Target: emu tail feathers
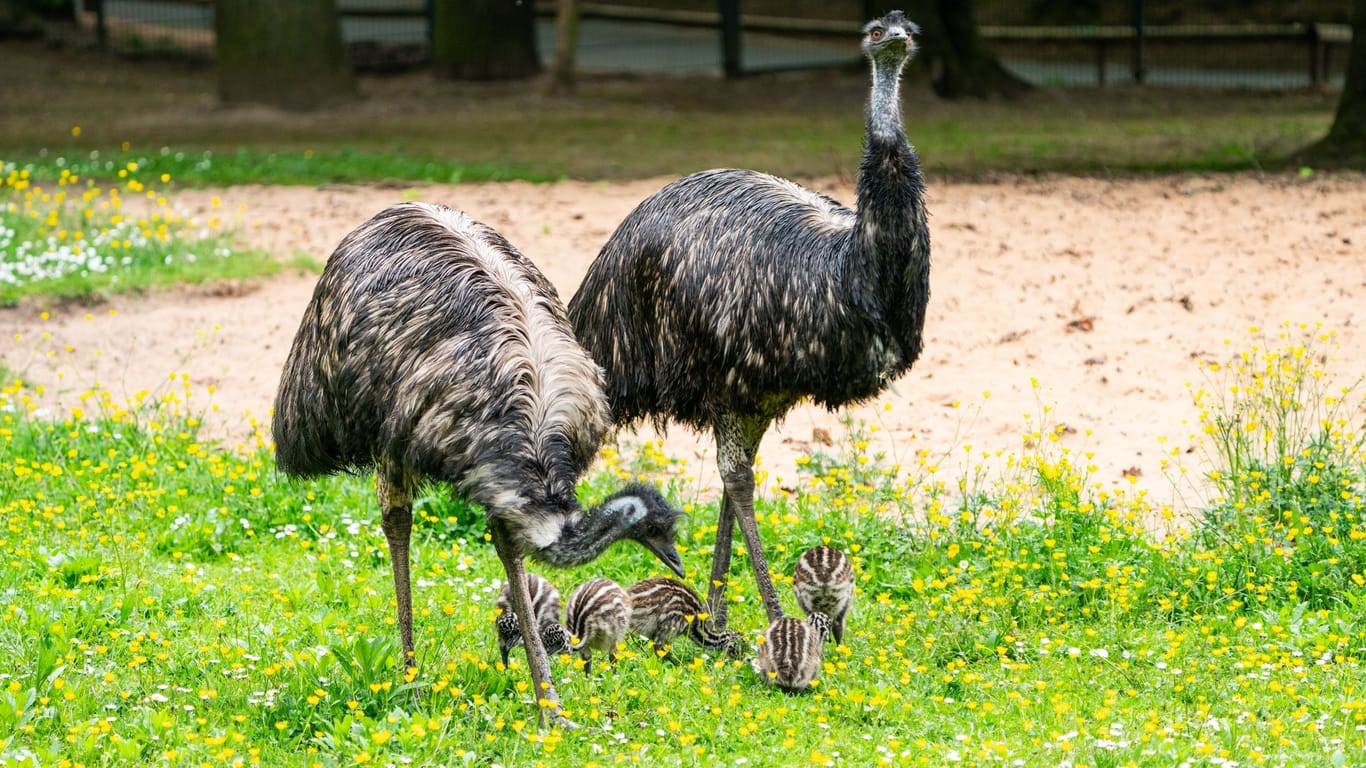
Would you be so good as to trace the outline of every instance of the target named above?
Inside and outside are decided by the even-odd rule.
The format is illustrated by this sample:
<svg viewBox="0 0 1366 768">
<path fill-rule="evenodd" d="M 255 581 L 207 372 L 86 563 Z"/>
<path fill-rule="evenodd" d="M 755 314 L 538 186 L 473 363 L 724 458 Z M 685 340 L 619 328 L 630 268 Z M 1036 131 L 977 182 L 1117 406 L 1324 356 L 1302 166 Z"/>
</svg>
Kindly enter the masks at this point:
<svg viewBox="0 0 1366 768">
<path fill-rule="evenodd" d="M 320 342 L 305 333 L 300 333 L 287 361 L 273 409 L 272 430 L 277 468 L 289 476 L 304 477 L 331 474 L 361 463 L 343 456 L 343 442 L 339 433 L 342 421 L 339 415 L 327 412 L 327 399 L 323 397 L 316 370 L 302 351 Z"/>
</svg>

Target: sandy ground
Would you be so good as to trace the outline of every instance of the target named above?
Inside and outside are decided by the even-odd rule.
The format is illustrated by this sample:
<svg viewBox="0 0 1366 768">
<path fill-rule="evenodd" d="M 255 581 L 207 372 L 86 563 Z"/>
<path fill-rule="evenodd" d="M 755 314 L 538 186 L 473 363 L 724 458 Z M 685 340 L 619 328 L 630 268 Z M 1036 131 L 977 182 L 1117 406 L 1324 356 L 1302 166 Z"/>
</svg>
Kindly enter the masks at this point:
<svg viewBox="0 0 1366 768">
<path fill-rule="evenodd" d="M 1095 482 L 1171 499 L 1174 489 L 1160 467 L 1164 453 L 1193 457 L 1195 412 L 1189 386 L 1203 383 L 1199 360 L 1218 360 L 1251 343 L 1250 326 L 1274 331 L 1283 323 L 1324 323 L 1341 341 L 1334 369 L 1348 380 L 1366 374 L 1366 347 L 1360 327 L 1366 307 L 1366 178 L 1183 176 L 1140 180 L 1010 179 L 994 183 L 932 183 L 929 195 L 934 261 L 924 357 L 876 402 L 835 414 L 804 404 L 768 434 L 760 450 L 768 487 L 796 485 L 798 456 L 811 449 L 838 450 L 844 416 L 873 425 L 867 450 L 908 466 L 921 450 L 943 466 L 941 477 L 981 463 L 983 452 L 1016 451 L 1042 415 L 1069 428 L 1062 443 L 1077 453 L 1094 452 Z M 117 395 L 166 388 L 169 373 L 187 373 L 198 386 L 214 386 L 212 427 L 232 439 L 246 433 L 249 418 L 267 420 L 280 369 L 315 277 L 291 273 L 251 284 L 120 298 L 96 308 L 56 308 L 43 320 L 36 306 L 0 311 L 0 359 L 65 405 L 96 381 Z M 618 220 L 667 179 L 625 183 L 492 184 L 415 188 L 239 188 L 178 194 L 179 205 L 206 217 L 213 196 L 236 216 L 248 242 L 282 254 L 301 252 L 323 259 L 346 232 L 388 204 L 411 198 L 446 203 L 496 227 L 544 270 L 566 301 Z M 718 484 L 710 439 L 676 427 L 667 434 L 665 453 L 688 460 L 688 477 L 702 499 L 715 495 Z M 812 186 L 850 203 L 854 190 L 833 180 Z M 626 448 L 655 436 L 644 430 L 620 436 Z M 836 440 L 832 449 L 818 444 L 827 433 Z"/>
</svg>

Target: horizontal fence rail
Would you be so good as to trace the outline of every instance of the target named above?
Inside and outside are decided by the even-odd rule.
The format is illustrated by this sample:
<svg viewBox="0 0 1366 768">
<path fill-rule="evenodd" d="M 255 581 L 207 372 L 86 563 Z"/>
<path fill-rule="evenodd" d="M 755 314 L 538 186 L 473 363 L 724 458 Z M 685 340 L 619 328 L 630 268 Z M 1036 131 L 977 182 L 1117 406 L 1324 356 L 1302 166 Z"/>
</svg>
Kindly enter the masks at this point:
<svg viewBox="0 0 1366 768">
<path fill-rule="evenodd" d="M 1347 24 L 1307 23 L 1303 24 L 1252 24 L 981 26 L 980 33 L 1007 66 L 1026 79 L 1045 85 L 1103 85 L 1125 79 L 1147 84 L 1254 88 L 1323 87 L 1338 83 L 1353 33 Z M 739 0 L 718 0 L 713 11 L 600 2 L 581 2 L 580 65 L 585 71 L 735 75 L 782 69 L 825 68 L 858 63 L 856 40 L 864 18 L 828 19 L 741 13 Z M 102 43 L 124 53 L 213 56 L 213 0 L 76 0 L 77 20 L 95 29 Z M 431 0 L 339 0 L 344 36 L 360 69 L 419 67 L 429 59 Z M 548 59 L 554 47 L 554 1 L 538 1 L 540 53 Z"/>
</svg>

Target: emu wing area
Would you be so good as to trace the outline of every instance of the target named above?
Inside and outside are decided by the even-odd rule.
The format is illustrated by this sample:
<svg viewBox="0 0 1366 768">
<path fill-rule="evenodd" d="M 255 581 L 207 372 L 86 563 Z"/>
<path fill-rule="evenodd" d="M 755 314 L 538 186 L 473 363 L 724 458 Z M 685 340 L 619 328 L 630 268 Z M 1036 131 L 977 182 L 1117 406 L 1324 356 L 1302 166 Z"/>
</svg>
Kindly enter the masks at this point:
<svg viewBox="0 0 1366 768">
<path fill-rule="evenodd" d="M 778 416 L 804 395 L 830 407 L 875 396 L 898 360 L 879 299 L 885 293 L 865 267 L 851 258 L 855 213 L 831 199 L 786 180 L 751 171 L 727 169 L 698 173 L 670 184 L 639 205 L 618 228 L 595 261 L 570 306 L 570 317 L 580 341 L 606 370 L 608 395 L 617 424 L 662 415 L 705 429 L 718 412 L 739 412 Z"/>
<path fill-rule="evenodd" d="M 289 474 L 312 475 L 367 468 L 381 459 L 419 474 L 452 482 L 468 497 L 487 505 L 507 482 L 546 481 L 543 489 L 520 487 L 517 492 L 563 492 L 589 465 L 605 430 L 605 409 L 594 365 L 573 341 L 558 296 L 535 267 L 492 230 L 451 211 L 449 217 L 468 232 L 437 216 L 400 215 L 391 208 L 348 236 L 332 256 L 317 285 L 286 364 L 274 418 L 278 466 Z"/>
</svg>

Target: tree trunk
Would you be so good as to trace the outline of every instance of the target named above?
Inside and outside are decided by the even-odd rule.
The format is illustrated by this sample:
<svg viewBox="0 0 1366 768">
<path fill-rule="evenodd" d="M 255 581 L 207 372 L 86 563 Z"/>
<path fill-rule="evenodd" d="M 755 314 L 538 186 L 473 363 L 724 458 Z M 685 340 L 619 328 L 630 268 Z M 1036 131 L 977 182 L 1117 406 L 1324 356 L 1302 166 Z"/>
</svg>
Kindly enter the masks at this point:
<svg viewBox="0 0 1366 768">
<path fill-rule="evenodd" d="M 578 41 L 579 11 L 579 0 L 557 0 L 556 32 L 556 50 L 552 73 L 551 92 L 559 94 L 572 93 L 575 85 L 575 59 Z"/>
<path fill-rule="evenodd" d="M 433 69 L 436 76 L 461 80 L 501 80 L 531 77 L 539 73 L 541 66 L 537 50 L 534 0 L 435 0 L 433 39 Z"/>
<path fill-rule="evenodd" d="M 224 103 L 258 103 L 295 110 L 309 110 L 349 101 L 357 97 L 355 81 L 340 30 L 340 19 L 334 0 L 217 0 L 215 20 L 219 94 Z"/>
<path fill-rule="evenodd" d="M 918 58 L 928 69 L 935 92 L 944 99 L 1013 97 L 1029 90 L 1033 87 L 1006 70 L 980 37 L 972 0 L 906 0 L 902 2 L 884 2 L 868 3 L 881 15 L 895 7 L 905 7 L 907 16 L 922 28 L 917 42 L 920 47 Z"/>
<path fill-rule="evenodd" d="M 1297 163 L 1313 167 L 1348 168 L 1366 170 L 1366 0 L 1354 0 L 1351 25 L 1353 34 L 1343 91 L 1340 98 L 1334 121 L 1327 135 L 1318 142 L 1302 150 L 1294 158 Z"/>
</svg>

